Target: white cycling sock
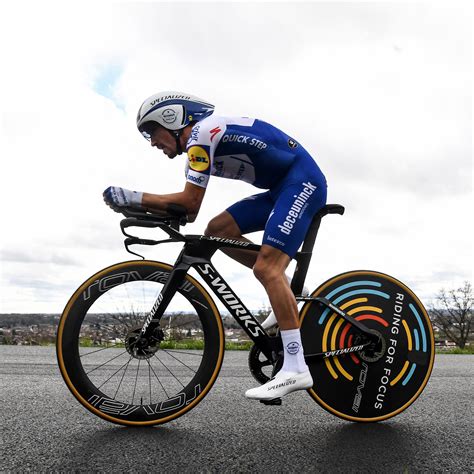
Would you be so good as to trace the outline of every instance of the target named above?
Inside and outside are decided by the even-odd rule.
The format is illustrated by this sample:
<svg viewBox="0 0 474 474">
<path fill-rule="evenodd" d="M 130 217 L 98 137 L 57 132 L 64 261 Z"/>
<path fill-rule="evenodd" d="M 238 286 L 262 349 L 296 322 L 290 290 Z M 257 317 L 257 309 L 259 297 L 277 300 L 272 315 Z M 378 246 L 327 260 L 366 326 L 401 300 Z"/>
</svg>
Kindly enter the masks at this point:
<svg viewBox="0 0 474 474">
<path fill-rule="evenodd" d="M 286 372 L 301 373 L 309 370 L 304 358 L 303 346 L 302 346 L 300 329 L 285 330 L 280 330 L 282 339 L 284 352 L 284 362 L 281 371 Z"/>
</svg>

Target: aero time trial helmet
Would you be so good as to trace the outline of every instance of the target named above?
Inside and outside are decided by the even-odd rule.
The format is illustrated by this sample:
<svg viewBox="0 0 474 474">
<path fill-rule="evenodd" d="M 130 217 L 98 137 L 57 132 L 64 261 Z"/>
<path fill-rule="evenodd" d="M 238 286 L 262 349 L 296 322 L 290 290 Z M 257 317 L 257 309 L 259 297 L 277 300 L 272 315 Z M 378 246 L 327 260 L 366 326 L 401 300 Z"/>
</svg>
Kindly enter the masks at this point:
<svg viewBox="0 0 474 474">
<path fill-rule="evenodd" d="M 170 131 L 175 135 L 179 135 L 179 131 L 192 122 L 201 120 L 210 115 L 214 112 L 214 105 L 210 104 L 194 95 L 173 91 L 166 91 L 151 96 L 145 100 L 139 109 L 136 120 L 137 126 L 142 135 L 149 140 L 158 126 L 159 125 Z"/>
</svg>

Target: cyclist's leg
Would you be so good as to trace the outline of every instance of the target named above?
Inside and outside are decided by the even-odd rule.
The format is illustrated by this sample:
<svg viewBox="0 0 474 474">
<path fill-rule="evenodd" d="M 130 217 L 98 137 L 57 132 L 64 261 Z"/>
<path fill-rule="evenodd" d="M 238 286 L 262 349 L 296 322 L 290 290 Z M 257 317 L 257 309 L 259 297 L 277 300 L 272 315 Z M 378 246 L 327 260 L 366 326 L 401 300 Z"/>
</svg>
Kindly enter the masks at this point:
<svg viewBox="0 0 474 474">
<path fill-rule="evenodd" d="M 268 294 L 281 330 L 294 329 L 299 327 L 296 301 L 284 273 L 291 259 L 296 253 L 304 239 L 307 231 L 315 214 L 326 203 L 326 183 L 316 184 L 309 178 L 302 182 L 292 183 L 283 188 L 277 196 L 273 210 L 266 224 L 263 240 L 263 246 L 254 268 L 254 272 L 265 288 Z"/>
<path fill-rule="evenodd" d="M 295 299 L 285 274 L 285 271 L 291 260 L 289 256 L 280 250 L 265 244 L 258 254 L 257 260 L 254 266 L 254 273 L 256 277 L 263 285 L 269 297 L 270 302 L 282 330 L 299 328 L 298 313 Z"/>
<path fill-rule="evenodd" d="M 262 249 L 254 267 L 254 273 L 266 289 L 280 327 L 284 350 L 284 362 L 281 371 L 271 380 L 262 386 L 246 391 L 246 397 L 256 399 L 269 399 L 281 397 L 293 391 L 312 387 L 313 381 L 303 354 L 296 301 L 284 273 L 288 264 L 297 251 L 303 240 L 314 215 L 326 203 L 326 181 L 315 175 L 298 176 L 298 180 L 287 181 L 279 189 L 275 205 L 266 225 Z"/>
<path fill-rule="evenodd" d="M 270 213 L 274 205 L 269 192 L 264 192 L 246 198 L 234 204 L 211 220 L 208 225 L 205 231 L 205 236 L 216 236 L 230 238 L 238 240 L 251 242 L 242 235 L 258 231 L 264 229 Z M 226 254 L 240 263 L 252 269 L 257 258 L 257 252 L 245 250 L 227 249 L 222 249 Z"/>
</svg>

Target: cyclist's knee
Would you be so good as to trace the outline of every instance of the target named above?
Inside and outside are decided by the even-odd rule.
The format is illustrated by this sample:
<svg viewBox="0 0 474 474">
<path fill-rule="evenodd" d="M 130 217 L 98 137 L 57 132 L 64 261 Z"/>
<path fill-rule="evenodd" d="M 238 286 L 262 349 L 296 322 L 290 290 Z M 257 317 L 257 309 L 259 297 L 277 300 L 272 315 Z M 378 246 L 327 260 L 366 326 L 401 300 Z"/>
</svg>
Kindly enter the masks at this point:
<svg viewBox="0 0 474 474">
<path fill-rule="evenodd" d="M 256 262 L 253 268 L 253 272 L 255 276 L 260 282 L 265 287 L 279 279 L 284 275 L 284 270 L 279 269 L 272 265 L 270 261 L 264 258 L 259 257 Z"/>
<path fill-rule="evenodd" d="M 260 251 L 253 269 L 255 277 L 266 287 L 278 280 L 283 279 L 286 283 L 285 270 L 288 265 L 290 260 L 289 257 L 279 250 L 269 246 L 263 245 Z"/>
<path fill-rule="evenodd" d="M 231 215 L 228 212 L 224 212 L 210 220 L 204 232 L 204 236 L 211 236 L 226 237 L 231 238 L 240 237 L 240 230 Z"/>
<path fill-rule="evenodd" d="M 205 237 L 206 236 L 224 236 L 225 230 L 225 226 L 219 218 L 219 216 L 218 216 L 210 220 L 204 232 Z"/>
</svg>

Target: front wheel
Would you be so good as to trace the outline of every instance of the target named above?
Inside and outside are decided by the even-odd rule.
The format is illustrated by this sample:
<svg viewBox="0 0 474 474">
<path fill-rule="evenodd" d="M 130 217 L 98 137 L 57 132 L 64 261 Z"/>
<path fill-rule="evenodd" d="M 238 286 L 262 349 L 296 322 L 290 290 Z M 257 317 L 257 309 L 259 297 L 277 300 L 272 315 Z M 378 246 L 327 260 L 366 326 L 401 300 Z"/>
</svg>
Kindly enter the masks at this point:
<svg viewBox="0 0 474 474">
<path fill-rule="evenodd" d="M 69 389 L 81 404 L 97 416 L 115 423 L 132 426 L 161 424 L 181 416 L 199 403 L 209 391 L 217 377 L 223 360 L 224 340 L 222 321 L 215 305 L 208 293 L 195 279 L 188 274 L 161 319 L 160 326 L 145 346 L 138 336 L 142 327 L 173 267 L 163 263 L 145 260 L 119 263 L 98 272 L 81 285 L 68 302 L 59 323 L 57 338 L 57 356 L 61 373 Z"/>
<path fill-rule="evenodd" d="M 414 402 L 426 385 L 431 373 L 434 361 L 434 340 L 432 328 L 427 312 L 414 293 L 403 283 L 385 274 L 371 271 L 352 271 L 331 278 L 314 291 L 311 296 L 325 297 L 355 319 L 360 321 L 380 337 L 381 342 L 376 349 L 332 356 L 309 363 L 314 383 L 313 388 L 308 390 L 311 397 L 327 411 L 346 420 L 362 422 L 372 422 L 384 420 L 399 414 Z M 362 341 L 360 333 L 356 328 L 331 310 L 315 302 L 309 302 L 303 308 L 300 315 L 302 340 L 306 354 L 334 351 L 358 345 Z"/>
</svg>

